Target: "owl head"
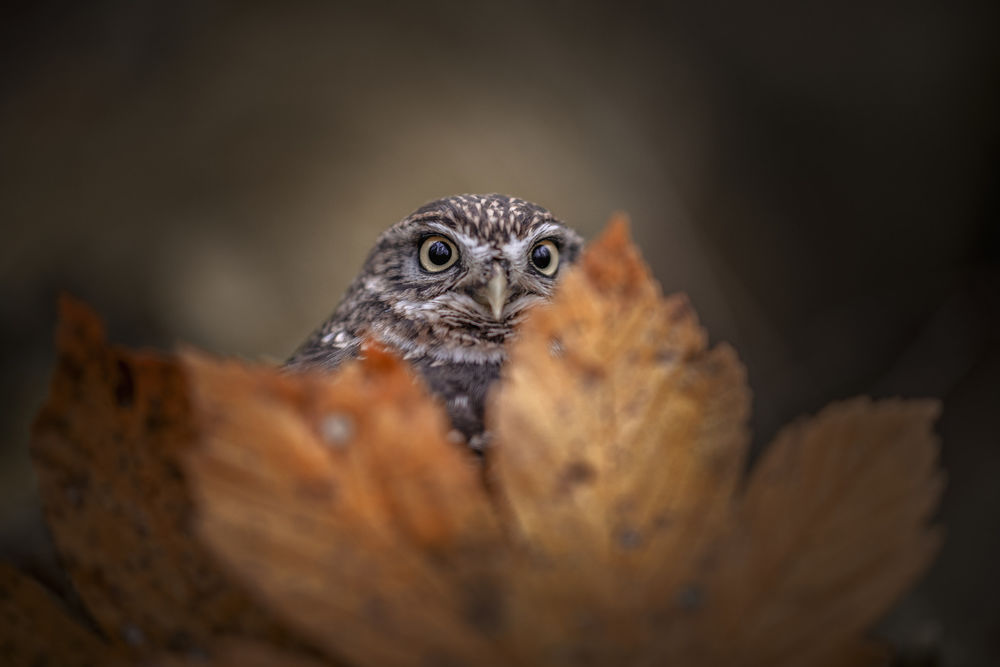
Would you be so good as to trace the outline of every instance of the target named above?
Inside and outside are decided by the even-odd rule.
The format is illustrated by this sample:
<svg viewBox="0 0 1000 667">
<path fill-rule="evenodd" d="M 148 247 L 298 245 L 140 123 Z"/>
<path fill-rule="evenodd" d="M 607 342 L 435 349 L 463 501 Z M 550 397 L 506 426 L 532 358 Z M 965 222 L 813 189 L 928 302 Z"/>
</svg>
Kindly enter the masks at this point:
<svg viewBox="0 0 1000 667">
<path fill-rule="evenodd" d="M 388 229 L 378 239 L 361 272 L 345 299 L 359 316 L 355 324 L 367 326 L 368 331 L 351 331 L 352 335 L 370 334 L 402 351 L 406 357 L 429 356 L 445 361 L 502 361 L 504 345 L 530 307 L 549 298 L 561 273 L 578 258 L 582 245 L 581 237 L 543 208 L 518 198 L 495 195 L 462 195 L 430 202 Z"/>
</svg>

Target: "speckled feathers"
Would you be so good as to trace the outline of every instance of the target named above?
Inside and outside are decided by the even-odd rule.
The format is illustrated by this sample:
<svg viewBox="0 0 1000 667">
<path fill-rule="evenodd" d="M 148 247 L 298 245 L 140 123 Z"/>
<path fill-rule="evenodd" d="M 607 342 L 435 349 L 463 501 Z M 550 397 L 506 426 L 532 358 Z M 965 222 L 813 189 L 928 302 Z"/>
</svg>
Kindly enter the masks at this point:
<svg viewBox="0 0 1000 667">
<path fill-rule="evenodd" d="M 506 357 L 506 347 L 529 308 L 550 298 L 561 268 L 576 261 L 583 243 L 581 237 L 543 208 L 524 200 L 501 195 L 460 195 L 428 203 L 384 232 L 380 237 L 334 313 L 306 341 L 287 362 L 292 368 L 315 367 L 331 368 L 358 354 L 362 340 L 371 337 L 397 351 L 420 371 L 432 390 L 445 401 L 454 425 L 474 446 L 481 441 L 483 404 L 488 386 L 495 380 Z M 452 243 L 459 259 L 445 271 L 431 272 L 422 266 L 418 255 L 421 243 L 438 235 Z M 532 263 L 531 252 L 542 241 L 551 242 L 557 250 L 558 269 L 547 276 Z M 502 289 L 503 299 L 494 304 L 484 296 L 490 284 L 495 293 Z"/>
</svg>

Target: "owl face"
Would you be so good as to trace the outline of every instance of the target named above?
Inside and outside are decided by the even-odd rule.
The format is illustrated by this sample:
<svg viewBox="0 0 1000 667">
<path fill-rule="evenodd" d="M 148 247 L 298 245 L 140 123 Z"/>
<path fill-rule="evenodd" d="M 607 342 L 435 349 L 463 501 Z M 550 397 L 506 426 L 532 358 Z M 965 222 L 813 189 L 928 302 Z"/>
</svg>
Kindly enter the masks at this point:
<svg viewBox="0 0 1000 667">
<path fill-rule="evenodd" d="M 498 195 L 464 195 L 429 203 L 382 234 L 365 265 L 363 290 L 379 305 L 371 323 L 371 334 L 402 350 L 406 356 L 432 356 L 444 361 L 502 361 L 503 347 L 529 308 L 549 298 L 562 271 L 575 261 L 583 244 L 579 236 L 544 209 L 526 201 Z"/>
</svg>

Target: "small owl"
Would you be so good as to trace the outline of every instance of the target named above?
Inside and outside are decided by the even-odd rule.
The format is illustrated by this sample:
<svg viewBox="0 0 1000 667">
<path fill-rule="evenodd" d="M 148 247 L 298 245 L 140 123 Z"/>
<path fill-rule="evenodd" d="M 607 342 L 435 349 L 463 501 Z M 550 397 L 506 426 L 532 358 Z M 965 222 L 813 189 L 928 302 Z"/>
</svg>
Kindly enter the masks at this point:
<svg viewBox="0 0 1000 667">
<path fill-rule="evenodd" d="M 487 392 L 507 358 L 507 346 L 530 307 L 548 300 L 562 271 L 576 260 L 583 244 L 580 236 L 543 208 L 523 200 L 500 195 L 462 195 L 430 202 L 387 230 L 377 240 L 364 265 L 333 313 L 299 348 L 286 363 L 289 368 L 334 368 L 344 360 L 357 356 L 363 339 L 371 337 L 399 353 L 419 371 L 430 388 L 445 404 L 454 427 L 475 451 L 484 445 L 483 413 Z"/>
</svg>

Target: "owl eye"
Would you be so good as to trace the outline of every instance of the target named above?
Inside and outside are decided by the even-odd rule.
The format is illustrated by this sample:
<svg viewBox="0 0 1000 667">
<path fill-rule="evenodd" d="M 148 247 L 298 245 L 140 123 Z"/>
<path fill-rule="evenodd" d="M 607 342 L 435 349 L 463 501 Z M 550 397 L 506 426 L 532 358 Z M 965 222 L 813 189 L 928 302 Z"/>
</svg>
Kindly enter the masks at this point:
<svg viewBox="0 0 1000 667">
<path fill-rule="evenodd" d="M 543 240 L 536 244 L 532 249 L 530 253 L 531 264 L 540 272 L 544 275 L 551 276 L 556 272 L 559 262 L 559 252 L 557 247 L 553 241 L 549 240 Z"/>
<path fill-rule="evenodd" d="M 422 241 L 419 252 L 419 258 L 421 266 L 424 270 L 431 272 L 440 272 L 452 266 L 458 260 L 458 251 L 453 242 L 443 236 L 435 235 L 426 238 Z"/>
</svg>

